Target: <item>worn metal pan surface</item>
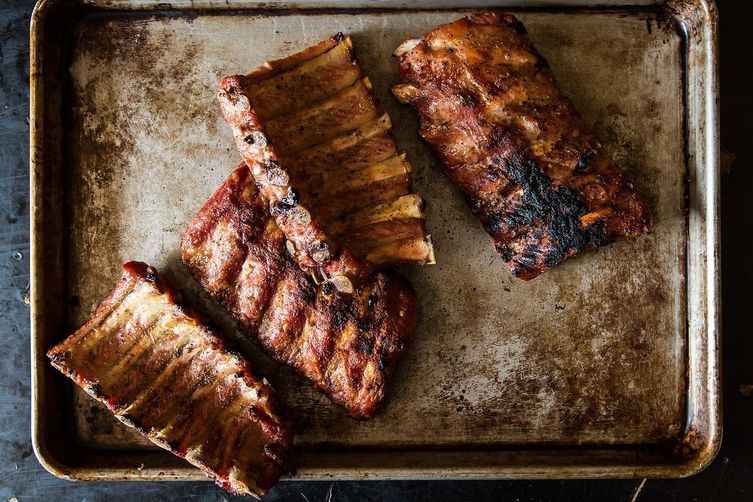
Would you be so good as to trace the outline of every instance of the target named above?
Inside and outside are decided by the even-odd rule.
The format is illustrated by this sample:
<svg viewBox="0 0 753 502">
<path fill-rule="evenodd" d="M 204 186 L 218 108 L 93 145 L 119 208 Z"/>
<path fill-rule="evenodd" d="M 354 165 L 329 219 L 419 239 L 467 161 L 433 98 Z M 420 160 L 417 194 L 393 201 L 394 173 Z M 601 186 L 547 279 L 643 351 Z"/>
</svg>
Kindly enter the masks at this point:
<svg viewBox="0 0 753 502">
<path fill-rule="evenodd" d="M 696 472 L 712 461 L 720 441 L 718 295 L 718 128 L 716 102 L 716 11 L 706 0 L 625 6 L 618 1 L 563 7 L 551 2 L 503 3 L 525 23 L 536 46 L 547 57 L 561 86 L 647 197 L 656 217 L 652 236 L 619 243 L 570 261 L 528 284 L 512 277 L 455 190 L 433 165 L 435 161 L 417 134 L 417 120 L 410 109 L 398 105 L 387 90 L 398 80 L 391 52 L 403 41 L 458 17 L 479 3 L 451 9 L 443 2 L 403 9 L 400 4 L 299 2 L 294 5 L 230 1 L 218 6 L 210 2 L 131 0 L 42 0 L 33 14 L 31 88 L 33 439 L 38 459 L 54 474 L 73 479 L 194 479 L 202 476 L 184 462 L 146 444 L 64 380 L 45 362 L 44 351 L 79 326 L 116 281 L 121 261 L 136 259 L 156 264 L 229 334 L 238 338 L 235 326 L 190 278 L 179 259 L 179 236 L 194 214 L 239 160 L 215 99 L 217 80 L 305 47 L 339 30 L 351 35 L 358 55 L 393 123 L 400 148 L 408 152 L 415 169 L 416 186 L 429 202 L 428 224 L 437 247 L 437 266 L 404 268 L 422 298 L 421 322 L 414 347 L 402 362 L 387 407 L 371 422 L 354 422 L 296 376 L 241 340 L 257 369 L 274 383 L 297 426 L 298 478 L 432 478 L 680 476 Z"/>
</svg>

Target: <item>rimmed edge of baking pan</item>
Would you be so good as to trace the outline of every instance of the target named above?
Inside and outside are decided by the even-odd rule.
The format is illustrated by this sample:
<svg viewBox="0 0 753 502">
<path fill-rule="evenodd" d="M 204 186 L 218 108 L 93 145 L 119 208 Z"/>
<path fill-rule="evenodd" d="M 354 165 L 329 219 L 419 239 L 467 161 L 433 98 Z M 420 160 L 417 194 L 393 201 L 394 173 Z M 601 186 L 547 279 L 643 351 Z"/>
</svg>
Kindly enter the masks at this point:
<svg viewBox="0 0 753 502">
<path fill-rule="evenodd" d="M 690 177 L 688 185 L 689 229 L 687 274 L 688 300 L 688 389 L 686 429 L 676 443 L 639 449 L 632 447 L 571 450 L 546 448 L 467 450 L 412 450 L 408 451 L 362 450 L 347 452 L 301 452 L 298 459 L 301 467 L 292 479 L 436 479 L 678 477 L 698 473 L 714 459 L 721 443 L 721 401 L 720 392 L 718 150 L 717 11 L 711 0 L 673 0 L 660 9 L 676 23 L 685 43 L 684 75 L 686 160 Z M 209 2 L 176 1 L 169 4 L 154 2 L 41 0 L 33 12 L 31 27 L 31 151 L 31 251 L 32 443 L 39 462 L 54 475 L 71 480 L 185 480 L 204 479 L 198 470 L 162 451 L 105 451 L 83 448 L 67 433 L 64 379 L 55 377 L 45 357 L 52 329 L 61 325 L 62 251 L 62 195 L 53 188 L 60 185 L 63 174 L 62 137 L 61 126 L 62 88 L 54 76 L 60 74 L 66 24 L 74 20 L 79 8 L 164 10 L 253 8 L 262 4 L 234 1 L 219 6 Z M 324 7 L 320 1 L 264 4 L 263 9 L 300 9 Z M 583 2 L 577 5 L 613 8 L 622 4 L 615 1 Z M 543 8 L 557 5 L 552 2 L 530 2 L 526 7 Z M 387 10 L 403 4 L 391 1 L 383 6 Z M 656 1 L 632 2 L 644 8 Z M 355 8 L 371 5 L 363 1 L 348 6 Z M 448 2 L 420 8 L 447 7 Z"/>
</svg>

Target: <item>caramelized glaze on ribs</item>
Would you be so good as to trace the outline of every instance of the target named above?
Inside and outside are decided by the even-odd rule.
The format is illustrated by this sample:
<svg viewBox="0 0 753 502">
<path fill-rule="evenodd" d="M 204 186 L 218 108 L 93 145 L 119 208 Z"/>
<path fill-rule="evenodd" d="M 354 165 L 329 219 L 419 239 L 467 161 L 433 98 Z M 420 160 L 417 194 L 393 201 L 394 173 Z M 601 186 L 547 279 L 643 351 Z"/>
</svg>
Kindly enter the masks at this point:
<svg viewBox="0 0 753 502">
<path fill-rule="evenodd" d="M 531 279 L 555 266 L 566 258 L 617 239 L 637 236 L 650 231 L 650 215 L 646 204 L 625 175 L 586 128 L 570 101 L 560 93 L 548 65 L 529 41 L 524 27 L 514 16 L 495 11 L 482 11 L 431 31 L 421 41 L 409 41 L 398 48 L 400 73 L 403 83 L 392 88 L 399 101 L 415 106 L 421 119 L 420 133 L 433 147 L 448 176 L 457 186 L 492 238 L 496 248 L 517 277 Z"/>
<path fill-rule="evenodd" d="M 365 275 L 356 284 L 353 294 L 341 294 L 328 282 L 317 284 L 297 266 L 286 249 L 285 236 L 271 217 L 247 167 L 241 163 L 199 212 L 184 235 L 182 243 L 183 259 L 202 286 L 224 305 L 254 339 L 278 360 L 291 366 L 314 382 L 316 387 L 355 418 L 369 418 L 374 414 L 383 399 L 388 381 L 399 356 L 411 341 L 417 323 L 417 302 L 410 284 L 394 271 L 380 271 Z"/>
<path fill-rule="evenodd" d="M 219 97 L 224 116 L 233 130 L 239 152 L 252 171 L 263 196 L 270 204 L 270 211 L 285 234 L 300 266 L 326 278 L 344 275 L 349 278 L 370 273 L 371 266 L 403 262 L 434 263 L 433 250 L 424 226 L 423 199 L 411 191 L 411 167 L 405 155 L 398 154 L 388 115 L 380 113 L 368 79 L 363 74 L 354 56 L 350 39 L 338 34 L 316 45 L 282 60 L 268 62 L 250 74 L 227 77 L 221 81 Z"/>
<path fill-rule="evenodd" d="M 155 270 L 142 263 L 130 262 L 124 265 L 123 276 L 113 291 L 101 304 L 87 323 L 66 340 L 47 352 L 52 364 L 110 409 L 120 421 L 136 429 L 156 444 L 189 461 L 215 480 L 217 484 L 234 493 L 261 496 L 277 481 L 283 471 L 292 441 L 292 431 L 276 412 L 272 387 L 265 381 L 255 378 L 248 363 L 241 357 L 224 349 L 224 343 L 189 308 L 181 306 L 175 293 L 156 274 Z"/>
</svg>

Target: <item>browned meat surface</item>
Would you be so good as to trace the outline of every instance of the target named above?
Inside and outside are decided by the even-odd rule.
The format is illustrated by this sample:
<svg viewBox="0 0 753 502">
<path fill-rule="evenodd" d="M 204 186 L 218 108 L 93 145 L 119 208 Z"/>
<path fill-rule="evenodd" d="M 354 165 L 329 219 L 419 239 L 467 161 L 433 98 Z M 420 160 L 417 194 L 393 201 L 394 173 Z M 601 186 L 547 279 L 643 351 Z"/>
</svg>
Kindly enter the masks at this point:
<svg viewBox="0 0 753 502">
<path fill-rule="evenodd" d="M 286 236 L 300 266 L 305 270 L 317 274 L 317 280 L 340 276 L 351 279 L 370 272 L 371 265 L 384 265 L 402 262 L 434 263 L 433 250 L 424 226 L 423 199 L 412 192 L 411 167 L 405 155 L 398 154 L 388 115 L 380 113 L 370 85 L 354 56 L 350 39 L 338 34 L 308 49 L 281 60 L 268 62 L 250 74 L 227 77 L 221 81 L 219 97 L 225 118 L 233 130 L 239 152 L 251 170 L 275 220 Z M 352 289 L 347 280 L 334 281 L 344 292 Z"/>
<path fill-rule="evenodd" d="M 561 94 L 546 62 L 530 43 L 523 25 L 514 16 L 497 11 L 482 11 L 431 31 L 419 41 L 408 41 L 398 49 L 400 73 L 403 83 L 392 88 L 399 100 L 415 107 L 421 119 L 420 133 L 433 147 L 448 176 L 457 186 L 492 238 L 496 249 L 518 277 L 530 280 L 569 257 L 620 238 L 639 236 L 650 231 L 650 215 L 646 204 L 622 171 L 606 153 L 596 138 L 587 130 L 571 102 Z"/>
<path fill-rule="evenodd" d="M 184 235 L 182 243 L 183 259 L 202 286 L 226 307 L 250 336 L 278 360 L 291 366 L 314 382 L 315 386 L 355 418 L 370 418 L 383 400 L 388 382 L 399 356 L 411 341 L 417 323 L 417 301 L 410 284 L 394 271 L 380 271 L 365 275 L 356 284 L 352 294 L 341 293 L 329 282 L 317 283 L 298 267 L 286 248 L 286 238 L 268 212 L 267 205 L 260 195 L 248 168 L 241 163 L 199 212 Z"/>
<path fill-rule="evenodd" d="M 48 351 L 48 356 L 55 367 L 108 407 L 120 421 L 136 429 L 156 444 L 183 458 L 201 469 L 219 485 L 236 494 L 261 496 L 273 486 L 283 471 L 292 441 L 292 432 L 288 424 L 276 413 L 272 388 L 266 381 L 255 378 L 247 361 L 238 355 L 225 350 L 222 340 L 187 307 L 181 305 L 176 295 L 157 275 L 155 270 L 141 262 L 125 263 L 122 279 L 86 324 L 63 342 Z"/>
</svg>

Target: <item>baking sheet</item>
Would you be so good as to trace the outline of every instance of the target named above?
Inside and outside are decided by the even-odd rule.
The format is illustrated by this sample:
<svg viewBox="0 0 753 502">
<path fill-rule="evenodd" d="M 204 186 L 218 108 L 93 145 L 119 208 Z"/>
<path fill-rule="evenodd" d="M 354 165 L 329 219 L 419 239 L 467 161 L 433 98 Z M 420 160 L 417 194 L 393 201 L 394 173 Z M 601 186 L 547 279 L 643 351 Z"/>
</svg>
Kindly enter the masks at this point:
<svg viewBox="0 0 753 502">
<path fill-rule="evenodd" d="M 709 205 L 692 206 L 699 168 L 691 154 L 692 106 L 688 99 L 689 38 L 669 15 L 699 15 L 676 1 L 670 8 L 550 9 L 515 12 L 528 28 L 533 43 L 548 60 L 562 88 L 649 201 L 655 217 L 652 236 L 618 243 L 572 260 L 528 284 L 513 277 L 495 253 L 488 238 L 418 137 L 416 116 L 389 96 L 389 86 L 399 81 L 391 51 L 401 43 L 467 12 L 462 10 L 298 10 L 167 12 L 157 13 L 93 12 L 78 16 L 59 67 L 65 113 L 58 131 L 61 139 L 60 263 L 64 285 L 59 288 L 60 322 L 49 335 L 50 345 L 78 327 L 117 281 L 121 261 L 137 259 L 160 268 L 232 338 L 239 339 L 258 371 L 272 381 L 298 427 L 299 477 L 317 477 L 328 471 L 347 476 L 487 475 L 489 450 L 529 452 L 529 474 L 536 475 L 535 465 L 566 468 L 568 456 L 590 453 L 591 464 L 578 475 L 598 475 L 632 460 L 620 475 L 638 474 L 638 467 L 676 464 L 705 461 L 715 440 L 713 426 L 691 427 L 696 385 L 716 386 L 719 382 L 692 371 L 696 362 L 714 363 L 717 353 L 694 354 L 699 333 L 691 320 L 708 314 L 708 303 L 698 302 L 688 276 L 710 262 L 694 263 L 694 248 L 711 237 L 697 234 L 693 219 Z M 393 122 L 399 146 L 412 160 L 416 188 L 428 201 L 428 224 L 437 250 L 437 266 L 402 268 L 421 298 L 421 318 L 415 344 L 401 362 L 385 409 L 371 422 L 354 422 L 300 378 L 243 341 L 229 317 L 200 290 L 179 261 L 179 237 L 192 217 L 239 160 L 215 99 L 217 81 L 225 74 L 245 73 L 264 61 L 300 50 L 339 30 L 352 36 L 357 56 Z M 75 443 L 106 458 L 123 449 L 138 451 L 151 447 L 76 388 L 65 411 Z M 364 451 L 391 451 L 399 460 L 360 468 L 354 459 Z M 442 467 L 427 449 L 467 454 Z M 500 455 L 496 476 L 515 475 Z M 178 469 L 166 477 L 193 476 L 192 471 Z M 483 452 L 475 466 L 466 452 Z M 719 411 L 704 404 L 705 419 Z M 555 454 L 530 453 L 542 448 L 557 449 Z"/>
</svg>

